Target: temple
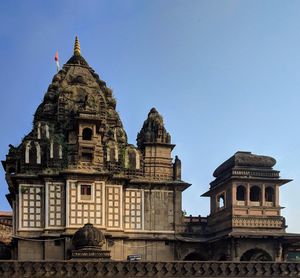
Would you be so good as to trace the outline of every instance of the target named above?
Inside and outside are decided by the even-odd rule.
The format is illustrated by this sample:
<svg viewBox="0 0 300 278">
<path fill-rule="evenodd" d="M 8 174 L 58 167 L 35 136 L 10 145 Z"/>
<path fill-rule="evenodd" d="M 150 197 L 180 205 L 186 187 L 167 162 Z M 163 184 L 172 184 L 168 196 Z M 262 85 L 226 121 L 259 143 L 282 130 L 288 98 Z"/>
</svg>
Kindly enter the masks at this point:
<svg viewBox="0 0 300 278">
<path fill-rule="evenodd" d="M 214 171 L 214 178 L 209 189 L 203 196 L 210 198 L 210 214 L 206 217 L 184 215 L 182 211 L 182 192 L 191 185 L 181 179 L 181 161 L 176 155 L 173 159 L 172 152 L 175 146 L 164 124 L 163 118 L 154 107 L 150 110 L 137 135 L 137 145 L 130 144 L 116 108 L 116 101 L 111 90 L 81 55 L 79 42 L 76 36 L 73 55 L 54 77 L 41 103 L 35 112 L 31 132 L 24 137 L 18 146 L 10 146 L 6 159 L 2 162 L 9 191 L 7 198 L 12 208 L 12 223 L 6 224 L 11 234 L 11 241 L 3 241 L 0 250 L 2 258 L 11 258 L 17 260 L 74 260 L 85 257 L 112 260 L 140 259 L 147 261 L 203 260 L 258 261 L 285 261 L 290 253 L 298 250 L 300 238 L 298 234 L 287 234 L 285 219 L 281 215 L 281 207 L 279 201 L 279 188 L 291 180 L 280 178 L 279 171 L 273 169 L 276 162 L 274 158 L 245 152 L 237 152 Z"/>
</svg>

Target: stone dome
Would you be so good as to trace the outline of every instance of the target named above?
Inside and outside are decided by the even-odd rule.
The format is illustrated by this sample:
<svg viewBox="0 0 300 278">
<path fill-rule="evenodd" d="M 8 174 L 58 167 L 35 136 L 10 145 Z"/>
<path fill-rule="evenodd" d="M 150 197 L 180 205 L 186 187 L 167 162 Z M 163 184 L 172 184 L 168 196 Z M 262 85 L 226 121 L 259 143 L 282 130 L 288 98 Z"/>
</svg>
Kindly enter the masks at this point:
<svg viewBox="0 0 300 278">
<path fill-rule="evenodd" d="M 250 152 L 237 151 L 233 156 L 223 163 L 214 171 L 213 176 L 216 177 L 220 176 L 223 173 L 230 169 L 235 168 L 240 168 L 271 169 L 276 164 L 276 160 L 274 158 L 267 156 L 253 154 Z"/>
<path fill-rule="evenodd" d="M 104 244 L 105 238 L 103 234 L 99 229 L 95 228 L 92 224 L 88 223 L 83 226 L 83 227 L 76 231 L 76 232 L 73 237 L 72 242 L 75 248 L 75 249 L 79 249 L 87 247 L 100 247 Z"/>
</svg>

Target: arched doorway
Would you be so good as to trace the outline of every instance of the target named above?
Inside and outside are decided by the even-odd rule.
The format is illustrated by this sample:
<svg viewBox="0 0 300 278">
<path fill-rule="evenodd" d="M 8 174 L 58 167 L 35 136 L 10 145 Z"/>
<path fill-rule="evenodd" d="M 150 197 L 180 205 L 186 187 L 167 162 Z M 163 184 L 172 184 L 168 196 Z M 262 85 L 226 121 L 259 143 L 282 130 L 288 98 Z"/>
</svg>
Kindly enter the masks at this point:
<svg viewBox="0 0 300 278">
<path fill-rule="evenodd" d="M 228 260 L 228 256 L 225 254 L 220 254 L 218 258 L 218 261 L 227 261 Z"/>
<path fill-rule="evenodd" d="M 251 249 L 247 251 L 241 256 L 240 261 L 273 261 L 273 260 L 270 254 L 264 250 L 260 249 Z"/>
<path fill-rule="evenodd" d="M 186 257 L 185 255 L 184 261 L 206 261 L 206 260 L 203 256 L 196 252 L 191 252 L 193 253 L 189 253 Z"/>
<path fill-rule="evenodd" d="M 0 241 L 0 260 L 7 260 L 11 259 L 11 250 L 9 246 L 4 243 Z"/>
</svg>

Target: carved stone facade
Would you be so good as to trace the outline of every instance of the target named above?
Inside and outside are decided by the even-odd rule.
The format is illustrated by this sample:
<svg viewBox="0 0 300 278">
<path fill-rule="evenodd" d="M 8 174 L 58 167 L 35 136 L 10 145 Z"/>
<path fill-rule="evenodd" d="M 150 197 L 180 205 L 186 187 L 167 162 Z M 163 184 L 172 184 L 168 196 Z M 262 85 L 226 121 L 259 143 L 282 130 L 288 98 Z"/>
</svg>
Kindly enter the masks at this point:
<svg viewBox="0 0 300 278">
<path fill-rule="evenodd" d="M 111 91 L 80 54 L 79 42 L 76 38 L 74 54 L 52 80 L 42 102 L 35 112 L 32 131 L 24 137 L 19 146 L 11 146 L 3 164 L 9 191 L 7 197 L 13 211 L 13 225 L 12 258 L 19 260 L 68 260 L 80 253 L 72 241 L 74 235 L 82 226 L 91 224 L 104 235 L 103 250 L 110 252 L 111 260 L 124 260 L 131 255 L 139 255 L 144 261 L 185 260 L 263 260 L 284 261 L 289 250 L 298 248 L 299 235 L 285 233 L 285 219 L 280 215 L 279 187 L 290 180 L 279 179 L 279 172 L 273 169 L 276 162 L 273 158 L 244 152 L 238 152 L 216 169 L 209 191 L 203 194 L 211 199 L 211 214 L 207 217 L 183 217 L 181 204 L 182 192 L 191 185 L 181 180 L 181 160 L 176 156 L 174 160 L 171 153 L 175 146 L 171 141 L 171 137 L 164 125 L 163 118 L 155 108 L 151 109 L 137 137 L 137 146 L 128 143 L 126 133 L 116 109 L 116 101 Z"/>
</svg>

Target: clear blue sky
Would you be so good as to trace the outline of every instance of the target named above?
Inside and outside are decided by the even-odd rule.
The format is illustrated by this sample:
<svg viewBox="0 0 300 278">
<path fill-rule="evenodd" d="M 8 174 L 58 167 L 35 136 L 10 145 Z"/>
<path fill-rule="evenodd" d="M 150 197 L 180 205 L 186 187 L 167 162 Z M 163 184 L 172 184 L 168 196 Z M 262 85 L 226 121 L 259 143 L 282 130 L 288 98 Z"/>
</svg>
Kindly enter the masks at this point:
<svg viewBox="0 0 300 278">
<path fill-rule="evenodd" d="M 30 131 L 34 113 L 55 73 L 54 53 L 58 48 L 61 64 L 71 56 L 75 34 L 79 36 L 83 56 L 113 90 L 117 101 L 117 107 L 131 143 L 135 143 L 136 136 L 151 107 L 155 106 L 164 117 L 166 127 L 172 136 L 172 142 L 177 145 L 173 153 L 181 158 L 183 167 L 183 179 L 193 184 L 183 195 L 183 208 L 190 214 L 208 215 L 209 201 L 199 196 L 207 190 L 215 168 L 239 149 L 272 156 L 277 159 L 276 169 L 281 170 L 281 176 L 295 180 L 281 188 L 281 202 L 290 232 L 300 232 L 298 217 L 300 209 L 300 46 L 300 1 L 253 0 L 229 1 L 171 0 L 99 1 L 0 1 L 0 52 L 1 58 L 0 77 L 1 91 L 0 114 L 0 158 L 4 160 L 9 144 L 19 145 L 22 137 Z M 9 210 L 5 197 L 7 187 L 2 169 L 0 175 L 0 210 Z"/>
</svg>

